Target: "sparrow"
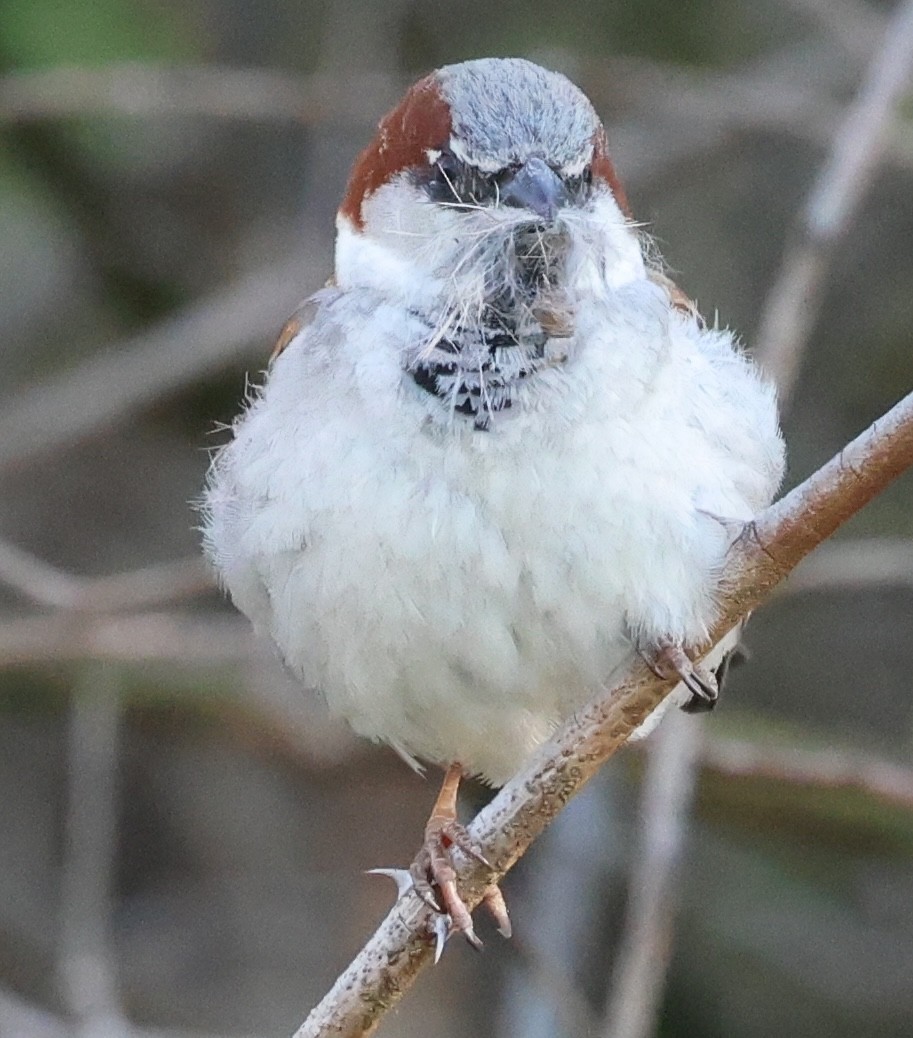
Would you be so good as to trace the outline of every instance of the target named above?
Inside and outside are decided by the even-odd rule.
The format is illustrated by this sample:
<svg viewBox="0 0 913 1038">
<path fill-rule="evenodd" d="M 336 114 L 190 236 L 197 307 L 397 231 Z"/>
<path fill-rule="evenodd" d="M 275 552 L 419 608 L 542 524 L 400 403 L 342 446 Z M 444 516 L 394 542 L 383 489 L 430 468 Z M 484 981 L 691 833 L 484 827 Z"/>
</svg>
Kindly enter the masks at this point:
<svg viewBox="0 0 913 1038">
<path fill-rule="evenodd" d="M 411 763 L 431 762 L 447 769 L 412 875 L 416 890 L 473 943 L 479 943 L 454 882 L 453 847 L 478 855 L 456 817 L 457 789 L 464 774 L 502 785 L 561 722 L 624 672 L 637 654 L 684 681 L 670 698 L 693 710 L 713 705 L 717 690 L 709 668 L 690 664 L 684 650 L 702 643 L 714 621 L 719 576 L 733 538 L 776 494 L 785 462 L 774 394 L 727 329 L 706 326 L 689 298 L 664 274 L 650 239 L 634 220 L 608 151 L 606 131 L 587 97 L 564 76 L 521 59 L 480 59 L 441 68 L 412 85 L 355 162 L 336 218 L 335 277 L 297 310 L 283 328 L 267 374 L 213 460 L 204 499 L 204 548 L 237 607 L 275 644 L 290 670 L 363 736 L 387 743 Z M 491 887 L 485 899 L 504 933 L 510 926 L 500 893 Z"/>
</svg>

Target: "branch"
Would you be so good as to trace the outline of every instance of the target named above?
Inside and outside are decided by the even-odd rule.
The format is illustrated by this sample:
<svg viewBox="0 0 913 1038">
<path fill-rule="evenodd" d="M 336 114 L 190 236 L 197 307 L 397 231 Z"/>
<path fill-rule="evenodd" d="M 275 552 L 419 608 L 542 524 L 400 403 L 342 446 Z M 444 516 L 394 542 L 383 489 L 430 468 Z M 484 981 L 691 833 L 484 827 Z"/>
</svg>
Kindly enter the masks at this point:
<svg viewBox="0 0 913 1038">
<path fill-rule="evenodd" d="M 321 75 L 303 76 L 271 70 L 214 65 L 194 66 L 161 66 L 149 63 L 127 62 L 100 67 L 70 66 L 12 72 L 0 78 L 0 124 L 89 115 L 142 116 L 178 115 L 266 122 L 292 122 L 308 125 L 333 119 L 368 126 L 375 106 L 382 106 L 385 99 L 394 100 L 402 85 L 391 76 L 361 73 L 344 78 Z M 371 98 L 371 105 L 366 107 L 363 99 Z"/>
<path fill-rule="evenodd" d="M 740 619 L 763 602 L 798 562 L 913 463 L 913 394 L 909 395 L 818 471 L 752 522 L 732 547 L 721 583 L 720 616 L 711 634 L 716 642 Z M 624 680 L 572 718 L 497 795 L 469 826 L 470 833 L 494 868 L 490 871 L 468 862 L 460 871 L 461 891 L 470 906 L 478 904 L 485 885 L 503 876 L 562 808 L 671 691 L 675 683 L 659 678 L 639 660 Z M 411 892 L 399 900 L 367 944 L 296 1033 L 296 1038 L 353 1038 L 373 1033 L 386 1011 L 395 1005 L 434 955 L 429 935 L 430 910 Z"/>
<path fill-rule="evenodd" d="M 813 592 L 838 592 L 913 587 L 913 539 L 902 537 L 883 537 L 842 540 L 825 545 L 799 567 L 784 586 L 782 592 L 789 596 Z"/>
<path fill-rule="evenodd" d="M 609 999 L 600 1033 L 607 1038 L 640 1038 L 654 1034 L 671 953 L 679 870 L 700 763 L 701 729 L 689 717 L 676 711 L 664 721 L 649 743 L 641 807 L 640 851 L 635 861 L 622 939 L 612 977 Z"/>
<path fill-rule="evenodd" d="M 797 747 L 778 747 L 761 745 L 740 739 L 714 737 L 706 741 L 701 754 L 701 767 L 728 778 L 764 778 L 793 785 L 838 790 L 856 790 L 884 803 L 907 810 L 913 810 L 913 772 L 910 768 L 871 756 L 836 749 L 814 750 Z"/>
<path fill-rule="evenodd" d="M 648 763 L 644 781 L 640 859 L 633 872 L 632 887 L 602 1030 L 615 1038 L 644 1038 L 654 1032 L 671 952 L 677 868 L 696 785 L 701 729 L 670 718 L 648 747 Z M 811 328 L 801 309 L 783 305 L 783 291 L 774 290 L 768 297 L 761 323 L 771 334 L 761 336 L 756 357 L 775 376 L 781 401 L 790 399 Z M 875 168 L 882 134 L 875 133 L 857 142 L 859 112 L 871 109 L 871 86 L 865 86 L 844 120 L 842 130 L 836 133 L 820 181 L 823 186 L 834 179 L 834 170 L 853 171 L 843 179 L 845 193 L 855 190 L 855 202 L 861 197 L 865 171 Z M 890 36 L 872 61 L 869 82 L 882 82 L 899 60 Z M 831 247 L 817 256 L 816 286 L 821 291 L 834 251 Z M 843 204 L 846 222 L 852 209 L 845 196 L 831 191 L 824 201 L 831 217 Z M 890 91 L 880 100 L 887 105 L 882 120 L 886 125 L 893 101 Z M 762 107 L 768 99 L 769 88 L 751 91 Z M 845 29 L 847 11 L 837 12 L 834 30 Z M 782 272 L 789 285 L 794 274 L 787 257 Z M 818 187 L 809 202 L 810 211 L 815 204 L 824 188 Z M 857 144 L 854 152 L 847 148 L 847 139 Z M 815 2 L 814 14 L 825 15 Z M 806 308 L 817 303 L 805 299 Z"/>
<path fill-rule="evenodd" d="M 183 667 L 198 665 L 238 666 L 263 653 L 263 648 L 256 645 L 249 624 L 240 617 L 224 616 L 213 617 L 149 612 L 131 616 L 107 616 L 59 611 L 49 615 L 32 616 L 0 622 L 0 669 L 86 659 L 127 663 L 165 663 Z"/>
<path fill-rule="evenodd" d="M 69 731 L 69 776 L 66 833 L 61 882 L 62 934 L 59 949 L 58 971 L 63 1000 L 81 1035 L 94 1038 L 129 1030 L 118 998 L 115 958 L 112 947 L 112 899 L 117 851 L 118 767 L 122 705 L 118 675 L 115 669 L 88 665 L 72 695 Z"/>
<path fill-rule="evenodd" d="M 814 22 L 845 49 L 848 54 L 864 60 L 876 46 L 883 31 L 883 18 L 880 13 L 858 0 L 787 0 L 788 4 Z"/>
<path fill-rule="evenodd" d="M 327 252 L 317 243 L 285 260 L 256 271 L 198 301 L 128 341 L 113 344 L 104 351 L 6 401 L 0 420 L 0 471 L 19 466 L 87 435 L 225 366 L 256 342 L 276 333 L 284 317 L 304 297 L 319 286 Z"/>
<path fill-rule="evenodd" d="M 820 308 L 824 278 L 831 251 L 848 226 L 870 182 L 879 161 L 895 107 L 905 91 L 913 68 L 913 0 L 902 0 L 886 28 L 884 43 L 870 63 L 867 79 L 836 138 L 832 154 L 822 170 L 767 301 L 755 348 L 766 370 L 781 389 L 781 398 L 787 399 L 794 384 L 800 353 L 797 343 L 806 339 Z"/>
<path fill-rule="evenodd" d="M 171 603 L 205 593 L 216 587 L 211 572 L 201 557 L 195 556 L 102 577 L 81 577 L 60 569 L 6 540 L 0 538 L 0 582 L 17 591 L 36 605 L 85 612 L 108 613 L 139 610 Z"/>
</svg>

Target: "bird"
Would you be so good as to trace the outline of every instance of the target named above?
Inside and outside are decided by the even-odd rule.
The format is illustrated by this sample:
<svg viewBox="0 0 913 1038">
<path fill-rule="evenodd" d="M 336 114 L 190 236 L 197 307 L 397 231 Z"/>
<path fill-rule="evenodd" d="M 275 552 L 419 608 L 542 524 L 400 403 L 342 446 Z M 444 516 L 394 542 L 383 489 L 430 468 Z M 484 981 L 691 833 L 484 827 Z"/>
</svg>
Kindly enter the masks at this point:
<svg viewBox="0 0 913 1038">
<path fill-rule="evenodd" d="M 454 881 L 453 849 L 482 858 L 456 817 L 457 791 L 464 775 L 501 786 L 560 724 L 642 656 L 661 673 L 683 679 L 673 696 L 686 710 L 712 707 L 718 690 L 710 667 L 690 662 L 687 651 L 703 642 L 717 615 L 717 589 L 727 552 L 743 526 L 774 499 L 785 462 L 775 394 L 729 329 L 706 325 L 691 299 L 670 279 L 644 226 L 635 221 L 609 152 L 607 131 L 586 95 L 564 75 L 519 58 L 484 58 L 442 67 L 413 84 L 355 161 L 337 213 L 334 277 L 295 311 L 282 330 L 263 382 L 251 391 L 226 443 L 213 456 L 202 505 L 204 549 L 236 606 L 274 643 L 290 671 L 361 735 L 388 744 L 412 765 L 438 764 L 446 774 L 410 875 L 416 891 L 475 946 L 480 943 Z M 511 927 L 502 896 L 491 886 L 484 899 L 505 935 Z"/>
</svg>

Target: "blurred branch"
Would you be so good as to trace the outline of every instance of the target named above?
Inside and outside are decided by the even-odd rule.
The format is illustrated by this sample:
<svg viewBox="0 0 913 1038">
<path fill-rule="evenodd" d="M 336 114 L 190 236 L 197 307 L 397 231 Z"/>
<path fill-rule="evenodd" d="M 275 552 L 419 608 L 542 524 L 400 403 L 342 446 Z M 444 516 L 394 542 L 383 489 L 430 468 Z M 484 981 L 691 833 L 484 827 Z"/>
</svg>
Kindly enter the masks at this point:
<svg viewBox="0 0 913 1038">
<path fill-rule="evenodd" d="M 872 179 L 895 108 L 907 86 L 913 66 L 913 0 L 901 0 L 886 28 L 883 45 L 871 62 L 866 81 L 836 137 L 833 150 L 816 183 L 766 303 L 755 347 L 764 367 L 777 383 L 783 399 L 788 399 L 796 377 L 800 351 L 820 308 L 826 271 L 833 249 L 848 225 Z"/>
<path fill-rule="evenodd" d="M 268 338 L 295 304 L 319 286 L 329 264 L 329 247 L 315 246 L 269 268 L 253 272 L 123 343 L 114 343 L 102 353 L 8 400 L 0 417 L 0 471 L 22 464 L 77 440 L 225 366 L 246 353 L 252 343 L 262 339 L 264 364 Z M 732 109 L 732 119 L 741 126 L 753 110 L 756 119 L 776 106 L 778 94 L 763 63 L 753 75 L 699 77 L 671 67 L 623 58 L 610 62 L 598 76 L 587 75 L 587 85 L 598 100 L 600 83 L 621 84 L 626 93 L 681 118 L 680 106 L 709 125 L 715 138 L 732 127 L 720 118 L 720 107 Z M 804 120 L 818 132 L 829 125 L 807 87 L 788 87 L 781 98 L 783 122 Z M 111 83 L 141 72 L 146 66 L 119 66 L 112 69 L 84 70 L 93 96 L 111 97 Z M 52 71 L 10 77 L 0 82 L 11 90 L 14 99 L 27 92 L 29 82 L 39 87 L 43 76 L 60 91 L 68 82 L 52 78 Z M 688 155 L 706 148 L 708 142 L 689 125 L 684 136 Z M 656 174 L 657 161 L 633 164 L 634 179 Z M 147 68 L 152 84 L 173 74 L 180 81 L 180 70 Z M 193 84 L 208 84 L 204 69 L 196 69 L 183 88 L 189 93 Z M 226 72 L 238 72 L 237 88 L 246 82 L 244 70 L 215 70 L 213 84 Z M 664 144 L 660 168 L 667 168 L 672 149 Z M 146 88 L 123 89 L 126 99 Z M 338 83 L 328 90 L 333 97 L 343 88 Z M 835 67 L 833 63 L 818 63 L 826 70 Z M 714 82 L 713 90 L 700 84 Z M 0 89 L 0 110 L 5 95 Z"/>
<path fill-rule="evenodd" d="M 686 836 L 699 765 L 700 728 L 679 718 L 667 718 L 647 746 L 648 764 L 644 780 L 642 809 L 641 852 L 632 883 L 630 898 L 603 1025 L 603 1033 L 614 1038 L 645 1038 L 654 1033 L 671 954 L 678 862 Z M 778 339 L 762 336 L 756 352 L 759 361 L 774 376 L 782 402 L 789 401 L 811 325 L 802 323 L 798 309 L 782 309 L 776 322 L 777 308 L 783 306 L 775 289 L 770 295 L 761 326 L 774 325 Z M 872 108 L 865 87 L 833 141 L 831 156 L 820 177 L 824 183 L 834 176 L 833 170 L 847 166 L 846 127 L 857 133 L 858 111 Z M 853 152 L 854 168 L 861 171 L 868 160 L 875 161 L 879 135 L 872 135 L 864 143 L 867 149 Z M 735 78 L 738 91 L 751 99 L 748 104 L 769 103 L 769 85 L 745 94 L 745 73 Z M 892 66 L 899 60 L 890 51 L 890 36 L 872 65 L 876 71 Z M 822 286 L 832 250 L 819 258 L 818 284 Z M 809 117 L 809 112 L 792 111 L 791 118 Z"/>
<path fill-rule="evenodd" d="M 16 1036 L 14 1038 L 72 1038 L 72 1031 L 59 1019 L 45 1009 L 29 1004 L 17 994 L 0 988 L 0 1034 Z"/>
<path fill-rule="evenodd" d="M 536 945 L 514 934 L 510 940 L 511 950 L 523 966 L 530 989 L 535 991 L 537 997 L 546 1001 L 549 1007 L 553 1007 L 556 1019 L 562 1025 L 560 1033 L 571 1035 L 594 1035 L 596 1023 L 595 1016 L 583 991 L 576 983 L 567 966 L 548 959 Z M 516 1035 L 518 1016 L 524 1008 L 520 1005 L 508 1006 L 508 1012 L 513 1014 L 505 1025 L 504 1034 Z M 542 1014 L 541 1006 L 533 1005 L 533 1018 L 545 1027 L 553 1023 L 551 1014 Z M 567 882 L 567 877 L 560 871 L 557 877 Z M 529 1038 L 528 1030 L 518 1032 Z M 511 1020 L 514 1025 L 513 1030 L 508 1030 Z"/>
<path fill-rule="evenodd" d="M 913 809 L 913 769 L 880 759 L 842 750 L 812 750 L 795 747 L 768 746 L 737 739 L 715 737 L 706 740 L 702 750 L 701 763 L 704 768 L 728 778 L 764 778 L 793 785 L 840 790 L 857 790 L 885 803 L 908 810 Z"/>
<path fill-rule="evenodd" d="M 677 882 L 700 760 L 701 730 L 694 719 L 675 711 L 663 721 L 649 742 L 641 805 L 642 823 L 623 934 L 601 1031 L 605 1038 L 645 1038 L 654 1033 L 672 948 Z"/>
<path fill-rule="evenodd" d="M 884 29 L 884 19 L 879 12 L 860 0 L 784 0 L 788 5 L 815 22 L 822 29 L 840 43 L 847 53 L 862 60 L 867 59 L 877 45 Z"/>
<path fill-rule="evenodd" d="M 797 488 L 759 515 L 732 548 L 721 582 L 720 618 L 711 633 L 717 642 L 745 615 L 765 600 L 798 562 L 913 463 L 913 397 L 912 393 Z M 674 682 L 662 680 L 639 661 L 625 679 L 573 716 L 472 822 L 468 830 L 494 868 L 467 862 L 460 870 L 461 891 L 470 906 L 477 905 L 487 884 L 505 874 L 551 820 L 673 689 Z M 429 939 L 430 911 L 412 891 L 398 901 L 376 932 L 297 1032 L 296 1038 L 359 1036 L 373 1033 L 387 1009 L 395 1005 L 433 955 L 433 940 Z"/>
<path fill-rule="evenodd" d="M 138 616 L 112 617 L 61 612 L 50 615 L 0 621 L 0 670 L 14 666 L 37 665 L 84 659 L 118 662 L 160 662 L 183 666 L 204 665 L 217 666 L 237 664 L 253 658 L 259 651 L 248 623 L 239 616 L 209 617 L 194 617 L 162 613 L 145 613 Z"/>
<path fill-rule="evenodd" d="M 79 116 L 151 117 L 169 115 L 266 122 L 285 121 L 314 126 L 332 122 L 350 126 L 370 126 L 408 84 L 383 70 L 342 77 L 328 72 L 305 76 L 271 70 L 220 66 L 164 66 L 133 62 L 98 67 L 70 66 L 13 72 L 0 77 L 0 126 Z M 582 71 L 587 90 L 596 101 L 615 106 L 620 98 L 637 103 L 641 108 L 675 114 L 703 124 L 718 137 L 735 127 L 772 126 L 820 142 L 828 140 L 840 107 L 823 91 L 783 74 L 784 55 L 776 53 L 746 70 L 730 73 L 685 67 L 633 56 L 612 56 Z M 812 67 L 823 84 L 845 78 L 846 70 L 837 61 L 811 60 L 804 51 L 793 70 L 806 76 Z M 880 18 L 865 18 L 866 32 L 838 32 L 840 41 L 853 55 L 868 56 Z M 908 148 L 898 148 L 894 157 L 907 166 L 913 159 Z M 826 7 L 815 0 L 790 0 L 801 7 Z"/>
<path fill-rule="evenodd" d="M 498 1007 L 490 1038 L 552 1038 L 556 1035 L 595 1035 L 600 1017 L 590 1004 L 581 981 L 602 949 L 600 940 L 610 875 L 620 872 L 627 856 L 619 835 L 618 799 L 621 776 L 618 772 L 590 785 L 574 802 L 573 809 L 559 814 L 537 845 L 537 853 L 527 861 L 521 886 L 522 898 L 518 904 L 513 894 L 515 912 L 531 907 L 518 943 L 516 933 L 505 949 L 517 953 L 500 986 Z"/>
<path fill-rule="evenodd" d="M 654 128 L 650 133 L 621 121 L 608 125 L 613 153 L 628 185 L 642 188 L 699 155 L 724 144 L 735 134 L 756 131 L 777 131 L 826 147 L 831 145 L 845 109 L 836 98 L 843 94 L 851 79 L 854 65 L 835 53 L 834 47 L 821 43 L 777 51 L 752 64 L 729 73 L 714 69 L 696 69 L 634 56 L 615 57 L 581 69 L 580 80 L 598 108 L 611 112 L 630 108 L 642 113 Z M 908 134 L 888 132 L 883 143 L 885 157 L 904 169 L 913 168 L 913 151 Z M 662 119 L 663 133 L 656 135 L 656 118 Z"/>
<path fill-rule="evenodd" d="M 215 585 L 212 575 L 201 557 L 196 556 L 97 578 L 79 577 L 59 569 L 13 544 L 0 538 L 0 582 L 17 591 L 36 605 L 86 612 L 108 613 L 139 610 L 171 603 L 202 594 L 213 589 Z"/>
<path fill-rule="evenodd" d="M 58 971 L 64 1000 L 81 1038 L 104 1038 L 116 1033 L 129 1035 L 130 1029 L 119 1004 L 111 941 L 112 897 L 116 856 L 118 765 L 121 700 L 116 673 L 111 667 L 85 666 L 70 702 L 68 798 L 62 876 L 62 933 Z"/>
<path fill-rule="evenodd" d="M 782 593 L 789 595 L 808 593 L 900 587 L 913 587 L 913 539 L 897 537 L 893 538 L 864 538 L 856 540 L 842 540 L 825 545 L 798 568 L 783 586 Z"/>
<path fill-rule="evenodd" d="M 0 1035 L 11 1038 L 75 1038 L 73 1028 L 53 1014 L 44 1009 L 33 1006 L 16 994 L 0 987 Z M 129 1033 L 122 1029 L 109 1033 L 108 1038 L 217 1038 L 216 1035 L 195 1031 L 130 1026 Z M 243 1038 L 236 1033 L 232 1038 Z"/>
<path fill-rule="evenodd" d="M 260 121 L 286 121 L 311 124 L 331 119 L 362 125 L 370 123 L 375 107 L 395 98 L 402 84 L 382 73 L 353 72 L 345 77 L 323 75 L 303 76 L 271 70 L 208 65 L 200 66 L 157 66 L 149 63 L 129 62 L 98 67 L 68 66 L 13 72 L 0 77 L 0 124 L 89 115 L 144 116 L 172 115 Z"/>
<path fill-rule="evenodd" d="M 128 341 L 113 344 L 103 352 L 7 401 L 0 416 L 0 471 L 19 466 L 53 450 L 68 445 L 154 401 L 220 369 L 245 352 L 252 343 L 261 341 L 264 366 L 269 352 L 270 336 L 278 333 L 285 315 L 305 296 L 319 287 L 329 254 L 315 245 L 275 265 L 256 271 L 198 301 Z"/>
</svg>

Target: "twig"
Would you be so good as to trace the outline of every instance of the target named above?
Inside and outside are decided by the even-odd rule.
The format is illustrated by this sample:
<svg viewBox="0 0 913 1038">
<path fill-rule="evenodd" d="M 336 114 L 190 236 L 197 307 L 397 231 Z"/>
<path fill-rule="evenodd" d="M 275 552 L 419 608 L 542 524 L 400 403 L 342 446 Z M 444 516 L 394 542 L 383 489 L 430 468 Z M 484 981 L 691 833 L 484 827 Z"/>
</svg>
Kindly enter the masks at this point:
<svg viewBox="0 0 913 1038">
<path fill-rule="evenodd" d="M 824 276 L 830 253 L 844 231 L 868 187 L 882 151 L 884 140 L 896 105 L 907 86 L 913 64 L 913 0 L 902 0 L 888 25 L 883 46 L 870 64 L 866 81 L 837 136 L 832 153 L 818 179 L 764 309 L 764 315 L 756 341 L 757 351 L 765 368 L 781 388 L 781 397 L 787 399 L 794 384 L 799 356 L 796 341 L 806 339 L 820 308 Z"/>
<path fill-rule="evenodd" d="M 327 253 L 314 242 L 310 249 L 249 275 L 197 302 L 129 341 L 120 343 L 27 391 L 20 392 L 0 413 L 0 471 L 19 466 L 61 445 L 68 445 L 144 406 L 224 366 L 256 342 L 261 342 L 264 366 L 271 336 L 277 334 L 284 318 L 303 297 L 320 286 Z"/>
<path fill-rule="evenodd" d="M 913 769 L 877 758 L 843 750 L 813 750 L 797 747 L 779 747 L 763 745 L 739 739 L 715 737 L 706 740 L 702 752 L 701 762 L 704 769 L 730 778 L 764 778 L 793 785 L 840 790 L 857 790 L 882 802 L 913 811 Z"/>
<path fill-rule="evenodd" d="M 627 185 L 642 190 L 694 158 L 726 144 L 736 134 L 771 129 L 828 148 L 845 113 L 838 99 L 852 83 L 855 65 L 822 41 L 813 46 L 785 48 L 735 72 L 689 68 L 639 57 L 619 56 L 582 68 L 581 81 L 598 108 L 617 113 L 638 112 L 654 129 L 647 134 L 638 120 L 614 121 L 609 129 L 613 153 Z M 884 159 L 901 169 L 913 168 L 913 151 L 908 135 L 888 127 L 883 144 Z M 664 128 L 657 147 L 649 147 L 657 122 Z"/>
<path fill-rule="evenodd" d="M 676 872 L 673 866 L 685 835 L 698 764 L 698 728 L 667 720 L 648 750 L 648 767 L 644 784 L 643 853 L 634 873 L 630 904 L 610 990 L 603 1033 L 614 1038 L 646 1038 L 653 1033 L 671 950 Z M 776 329 L 777 339 L 761 335 L 757 350 L 758 359 L 776 377 L 781 401 L 789 401 L 811 328 L 797 308 L 777 310 L 783 303 L 776 290 L 769 296 L 761 327 Z M 879 135 L 870 135 L 861 145 L 870 151 L 856 151 L 847 159 L 847 133 L 858 133 L 858 112 L 872 107 L 864 89 L 833 143 L 830 158 L 822 173 L 822 183 L 849 164 L 862 177 L 869 161 L 874 164 Z M 870 80 L 879 78 L 885 65 L 897 60 L 888 41 L 874 60 Z M 817 285 L 823 285 L 833 248 L 818 256 Z M 817 204 L 837 208 L 845 199 L 839 193 L 823 191 Z M 837 214 L 823 211 L 818 218 L 830 221 Z M 784 265 L 784 276 L 792 278 L 788 260 Z M 851 179 L 844 181 L 846 191 L 854 183 Z M 840 20 L 834 31 L 846 26 Z"/>
<path fill-rule="evenodd" d="M 401 84 L 382 74 L 353 73 L 345 78 L 318 75 L 306 77 L 271 70 L 210 65 L 200 66 L 160 66 L 132 61 L 98 68 L 68 66 L 16 72 L 0 77 L 0 124 L 85 115 L 147 116 L 173 115 L 311 124 L 331 119 L 361 125 L 370 123 L 374 104 L 380 105 L 397 94 Z M 364 105 L 364 98 L 372 98 L 371 105 Z"/>
<path fill-rule="evenodd" d="M 787 0 L 789 5 L 811 19 L 838 42 L 850 55 L 864 59 L 870 55 L 883 31 L 884 20 L 877 11 L 859 0 Z"/>
<path fill-rule="evenodd" d="M 856 540 L 841 540 L 826 544 L 798 567 L 781 589 L 781 594 L 794 595 L 815 592 L 827 592 L 897 587 L 913 587 L 913 539 L 897 537 L 893 538 L 864 538 Z"/>
<path fill-rule="evenodd" d="M 58 970 L 65 1003 L 84 1038 L 130 1032 L 119 1004 L 111 941 L 112 896 L 116 855 L 117 780 L 121 703 L 116 674 L 111 668 L 87 666 L 72 697 L 70 719 L 68 804 L 61 901 L 63 921 Z"/>
<path fill-rule="evenodd" d="M 676 712 L 664 720 L 648 745 L 641 808 L 643 818 L 639 852 L 636 858 L 622 940 L 619 948 L 601 1033 L 607 1038 L 645 1038 L 653 1033 L 671 953 L 678 868 L 686 835 L 700 759 L 701 731 L 694 719 Z"/>
<path fill-rule="evenodd" d="M 716 642 L 743 616 L 764 601 L 797 563 L 913 463 L 913 397 L 912 393 L 795 490 L 761 514 L 733 547 L 723 576 L 719 619 L 711 635 Z M 497 795 L 468 828 L 494 869 L 490 871 L 470 862 L 460 869 L 461 890 L 469 905 L 477 905 L 486 884 L 504 875 L 569 799 L 575 795 L 674 687 L 638 662 L 622 682 L 572 718 Z M 398 901 L 371 939 L 296 1033 L 296 1038 L 359 1036 L 373 1033 L 385 1012 L 395 1005 L 432 957 L 434 944 L 428 937 L 430 911 L 411 892 Z"/>
<path fill-rule="evenodd" d="M 263 270 L 253 272 L 126 342 L 114 343 L 102 353 L 17 395 L 0 415 L 0 473 L 81 438 L 226 365 L 246 352 L 252 342 L 263 341 L 264 364 L 270 336 L 300 299 L 319 286 L 329 265 L 329 250 L 316 241 L 309 250 Z M 684 83 L 694 80 L 679 71 L 671 90 L 667 79 L 676 72 L 663 66 L 632 65 L 628 59 L 619 59 L 609 67 L 617 67 L 620 77 L 661 85 L 666 104 L 677 105 L 679 96 L 688 96 Z M 710 97 L 739 99 L 735 119 L 744 121 L 747 104 L 757 110 L 758 87 L 750 77 L 743 82 L 722 80 L 715 91 L 700 90 L 690 110 L 695 111 Z M 792 88 L 784 93 L 782 117 L 788 122 L 800 116 L 818 131 L 828 124 L 806 92 Z M 111 78 L 143 73 L 143 66 L 128 66 L 87 73 L 86 81 L 102 98 L 110 95 Z M 687 154 L 706 148 L 708 141 L 688 130 Z M 633 179 L 656 174 L 656 162 L 632 167 Z M 154 69 L 147 70 L 153 81 L 171 75 L 180 81 L 181 71 Z M 714 118 L 713 141 L 733 124 Z M 10 80 L 20 91 L 43 80 Z M 49 82 L 57 94 L 68 81 L 50 78 Z M 206 80 L 190 74 L 188 90 Z M 238 84 L 244 84 L 246 72 L 240 70 Z M 763 104 L 769 110 L 769 90 Z M 225 71 L 216 69 L 214 81 Z M 123 92 L 128 99 L 133 89 Z"/>
<path fill-rule="evenodd" d="M 74 1038 L 73 1028 L 54 1014 L 28 1003 L 20 996 L 0 987 L 0 1034 L 6 1038 Z M 210 1033 L 180 1029 L 167 1029 L 132 1026 L 129 1031 L 129 1038 L 221 1038 Z M 128 1038 L 128 1033 L 120 1028 L 115 1032 L 109 1032 L 108 1038 Z M 243 1038 L 237 1032 L 231 1038 Z"/>
<path fill-rule="evenodd" d="M 59 569 L 14 544 L 0 539 L 0 583 L 9 586 L 37 605 L 54 608 L 88 612 L 108 613 L 140 610 L 180 601 L 209 591 L 215 586 L 212 576 L 202 559 L 196 556 L 97 578 L 80 577 Z"/>
<path fill-rule="evenodd" d="M 536 907 L 524 924 L 519 942 L 516 933 L 508 946 L 515 956 L 501 986 L 493 1038 L 551 1038 L 555 1035 L 596 1035 L 600 1016 L 594 1011 L 580 981 L 600 938 L 597 922 L 603 916 L 608 875 L 620 869 L 623 853 L 612 833 L 616 833 L 618 788 L 623 779 L 619 771 L 588 787 L 569 810 L 558 815 L 537 846 L 537 854 L 528 862 L 522 886 L 524 893 L 519 904 L 513 895 L 515 911 L 522 911 L 525 904 Z"/>
<path fill-rule="evenodd" d="M 646 1038 L 654 1032 L 671 951 L 677 873 L 674 867 L 687 831 L 687 822 L 696 785 L 700 736 L 698 727 L 684 725 L 680 719 L 668 719 L 648 749 L 648 768 L 644 779 L 642 853 L 634 871 L 630 901 L 607 1004 L 603 1033 L 614 1038 Z M 799 326 L 800 313 L 795 310 L 784 313 L 778 328 L 779 340 L 762 339 L 757 351 L 758 359 L 775 375 L 782 402 L 789 399 L 808 339 L 809 325 Z M 833 141 L 830 167 L 840 160 L 843 137 L 839 132 Z M 773 292 L 761 323 L 766 325 L 779 301 Z M 832 250 L 820 258 L 819 285 L 823 282 Z M 875 67 L 889 59 L 886 46 L 876 60 Z M 853 124 L 855 107 L 844 125 Z M 870 138 L 868 146 L 874 149 L 878 138 Z M 766 102 L 769 91 L 760 92 Z"/>
<path fill-rule="evenodd" d="M 511 999 L 511 977 L 506 977 L 500 992 L 499 1018 L 504 1022 L 498 1033 L 506 1038 L 521 1034 L 526 1038 L 534 1038 L 538 1035 L 552 1035 L 556 1033 L 572 1035 L 589 1035 L 595 1033 L 595 1015 L 584 992 L 565 962 L 547 957 L 537 945 L 514 934 L 511 940 L 511 950 L 516 956 L 516 964 L 523 969 L 513 979 L 516 984 L 522 979 L 523 984 Z M 560 876 L 571 882 L 562 870 Z M 504 1007 L 504 998 L 510 998 L 508 1004 Z"/>
<path fill-rule="evenodd" d="M 239 616 L 203 617 L 161 613 L 148 613 L 124 617 L 61 612 L 48 615 L 14 619 L 0 623 L 0 669 L 28 665 L 43 665 L 65 661 L 91 660 L 130 663 L 155 662 L 181 666 L 230 666 L 248 661 L 264 650 L 256 646 L 249 624 Z"/>
</svg>

